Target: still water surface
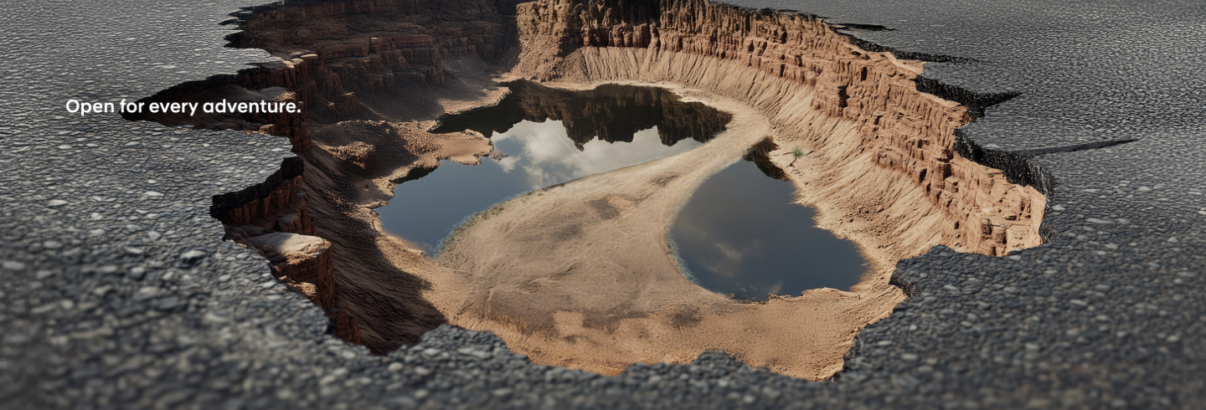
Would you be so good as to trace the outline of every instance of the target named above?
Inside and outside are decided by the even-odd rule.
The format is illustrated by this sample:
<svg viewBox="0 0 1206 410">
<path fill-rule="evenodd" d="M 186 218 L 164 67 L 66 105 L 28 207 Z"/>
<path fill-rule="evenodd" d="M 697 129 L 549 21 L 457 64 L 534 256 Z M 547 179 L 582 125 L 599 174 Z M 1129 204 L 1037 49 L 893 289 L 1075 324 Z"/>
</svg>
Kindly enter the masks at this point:
<svg viewBox="0 0 1206 410">
<path fill-rule="evenodd" d="M 682 140 L 670 146 L 662 144 L 655 129 L 640 131 L 632 135 L 632 142 L 607 142 L 595 139 L 584 144 L 580 151 L 568 137 L 561 122 L 549 120 L 543 123 L 523 121 L 506 131 L 492 136 L 496 150 L 508 155 L 500 160 L 483 158 L 479 165 L 464 165 L 445 160 L 427 176 L 402 183 L 395 190 L 396 197 L 387 206 L 377 209 L 386 230 L 419 244 L 428 254 L 434 254 L 445 237 L 466 218 L 514 196 L 537 189 L 628 166 L 635 165 L 689 150 L 702 144 L 694 140 Z"/>
<path fill-rule="evenodd" d="M 466 218 L 509 198 L 529 191 L 620 168 L 643 163 L 689 150 L 702 144 L 724 129 L 732 116 L 698 102 L 684 102 L 675 94 L 665 89 L 605 84 L 593 90 L 577 91 L 555 89 L 524 81 L 508 83 L 511 92 L 497 105 L 446 116 L 432 132 L 442 133 L 472 130 L 490 138 L 497 152 L 507 155 L 482 158 L 480 165 L 468 166 L 444 160 L 435 170 L 414 170 L 411 174 L 423 176 L 401 183 L 395 190 L 395 197 L 387 206 L 377 209 L 386 230 L 416 243 L 431 255 L 437 252 L 443 239 Z"/>
<path fill-rule="evenodd" d="M 414 242 L 430 254 L 436 254 L 447 235 L 470 216 L 517 195 L 596 174 L 647 162 L 693 149 L 722 131 L 732 116 L 697 102 L 684 102 L 668 90 L 645 87 L 606 85 L 588 91 L 570 91 L 547 88 L 527 81 L 508 84 L 512 92 L 497 105 L 446 116 L 433 133 L 474 130 L 491 139 L 497 153 L 473 166 L 443 160 L 437 169 L 411 171 L 417 178 L 401 182 L 388 206 L 377 209 L 386 230 Z M 793 187 L 764 155 L 775 147 L 769 142 L 762 142 L 743 159 L 708 179 L 678 214 L 669 236 L 686 276 L 707 289 L 740 298 L 765 299 L 768 294 L 798 295 L 805 289 L 824 287 L 845 289 L 857 283 L 866 267 L 855 245 L 813 225 L 814 209 L 793 203 Z"/>
<path fill-rule="evenodd" d="M 864 259 L 853 242 L 837 238 L 832 232 L 815 227 L 815 209 L 794 203 L 794 187 L 779 170 L 755 149 L 746 158 L 717 173 L 703 183 L 681 210 L 671 228 L 670 238 L 687 276 L 705 288 L 723 294 L 745 299 L 766 300 L 769 294 L 799 296 L 804 290 L 825 287 L 847 289 L 857 283 L 867 268 Z"/>
</svg>

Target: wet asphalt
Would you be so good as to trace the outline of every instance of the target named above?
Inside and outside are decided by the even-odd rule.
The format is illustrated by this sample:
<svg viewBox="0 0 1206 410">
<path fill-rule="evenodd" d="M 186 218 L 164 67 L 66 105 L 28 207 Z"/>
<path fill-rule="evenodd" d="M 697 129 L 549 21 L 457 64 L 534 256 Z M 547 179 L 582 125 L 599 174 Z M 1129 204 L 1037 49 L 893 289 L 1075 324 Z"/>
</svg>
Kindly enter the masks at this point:
<svg viewBox="0 0 1206 410">
<path fill-rule="evenodd" d="M 706 353 L 692 365 L 637 365 L 616 378 L 531 364 L 490 335 L 445 326 L 430 333 L 418 344 L 378 357 L 327 334 L 327 320 L 313 304 L 274 280 L 260 256 L 221 240 L 222 226 L 207 215 L 212 196 L 259 183 L 291 154 L 284 138 L 233 132 L 195 131 L 124 121 L 118 114 L 70 115 L 63 106 L 67 100 L 136 100 L 181 82 L 227 73 L 268 58 L 264 51 L 223 49 L 227 13 L 256 1 L 13 1 L 0 2 L 0 296 L 0 401 L 4 408 L 792 408 L 1202 408 L 1206 403 L 1206 187 L 1206 4 L 1192 1 L 748 1 L 741 5 L 801 10 L 853 25 L 852 35 L 907 56 L 929 59 L 924 77 L 976 93 L 1016 93 L 961 132 L 985 151 L 1026 157 L 1051 188 L 1046 244 L 1001 258 L 957 253 L 941 247 L 899 264 L 896 276 L 914 294 L 890 316 L 861 332 L 844 370 L 834 382 L 809 382 L 747 367 L 721 353 Z"/>
</svg>

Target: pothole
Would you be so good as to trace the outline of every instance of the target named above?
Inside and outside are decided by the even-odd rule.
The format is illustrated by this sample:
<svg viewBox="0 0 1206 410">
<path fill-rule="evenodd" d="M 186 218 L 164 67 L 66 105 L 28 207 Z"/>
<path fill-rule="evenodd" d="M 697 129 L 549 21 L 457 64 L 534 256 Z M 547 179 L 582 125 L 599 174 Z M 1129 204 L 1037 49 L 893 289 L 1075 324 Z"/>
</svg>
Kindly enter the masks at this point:
<svg viewBox="0 0 1206 410">
<path fill-rule="evenodd" d="M 998 256 L 1043 243 L 1039 228 L 1052 182 L 1023 157 L 984 149 L 958 137 L 954 131 L 1008 96 L 979 95 L 919 77 L 923 63 L 859 48 L 816 16 L 784 12 L 756 11 L 699 0 L 672 0 L 633 6 L 610 0 L 537 0 L 512 7 L 500 2 L 472 0 L 457 8 L 392 0 L 281 3 L 236 14 L 243 32 L 230 37 L 234 46 L 265 48 L 278 60 L 231 75 L 171 88 L 149 100 L 269 99 L 303 105 L 305 114 L 189 118 L 130 118 L 288 136 L 298 156 L 263 184 L 216 198 L 212 214 L 228 226 L 228 237 L 265 254 L 278 277 L 325 309 L 340 336 L 383 355 L 443 323 L 492 332 L 535 362 L 613 374 L 636 362 L 687 363 L 707 349 L 723 350 L 750 365 L 817 381 L 838 373 L 856 332 L 887 315 L 906 295 L 890 279 L 896 262 L 942 244 L 959 251 Z M 669 156 L 537 189 L 502 202 L 462 226 L 436 260 L 388 231 L 406 232 L 406 224 L 392 229 L 370 209 L 405 201 L 406 187 L 450 169 L 430 171 L 443 160 L 466 164 L 487 161 L 495 147 L 506 154 L 505 137 L 492 144 L 486 137 L 512 129 L 513 120 L 457 128 L 468 132 L 431 133 L 441 115 L 496 104 L 507 90 L 497 80 L 531 79 L 561 89 L 584 90 L 611 83 L 656 86 L 733 115 L 725 130 L 703 145 Z M 682 277 L 667 238 L 679 209 L 710 179 L 767 137 L 775 144 L 752 164 L 790 182 L 795 202 L 816 208 L 815 226 L 859 245 L 869 270 L 847 291 L 822 286 L 756 303 L 729 298 L 691 283 Z M 549 94 L 523 104 L 523 112 L 542 111 L 568 131 L 566 140 L 586 148 L 575 129 L 607 134 L 606 127 L 637 117 L 597 122 L 598 114 L 569 117 Z M 658 134 L 673 127 L 658 122 Z"/>
</svg>

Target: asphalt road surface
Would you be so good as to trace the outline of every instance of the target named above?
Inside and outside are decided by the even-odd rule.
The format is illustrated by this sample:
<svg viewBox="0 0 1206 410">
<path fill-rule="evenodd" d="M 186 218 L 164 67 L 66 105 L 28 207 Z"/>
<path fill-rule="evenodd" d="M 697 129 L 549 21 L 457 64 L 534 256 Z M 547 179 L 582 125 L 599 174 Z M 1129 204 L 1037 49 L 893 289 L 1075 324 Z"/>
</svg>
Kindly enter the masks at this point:
<svg viewBox="0 0 1206 410">
<path fill-rule="evenodd" d="M 313 304 L 272 278 L 261 256 L 220 240 L 223 228 L 207 214 L 212 196 L 259 183 L 290 154 L 285 138 L 234 132 L 192 131 L 121 119 L 117 114 L 71 115 L 63 108 L 67 100 L 136 100 L 181 82 L 227 73 L 268 58 L 264 51 L 223 49 L 227 13 L 257 1 L 6 1 L 0 2 L 0 269 L 0 404 L 3 408 L 532 408 L 815 408 L 975 408 L 980 407 L 1203 408 L 1206 402 L 1206 83 L 1206 4 L 1198 1 L 803 1 L 745 1 L 739 5 L 797 10 L 856 25 L 852 35 L 907 56 L 929 59 L 924 77 L 980 93 L 1018 93 L 1018 97 L 987 109 L 984 118 L 962 131 L 986 150 L 1022 153 L 1056 181 L 1046 225 L 1052 242 L 1002 258 L 957 253 L 941 247 L 899 264 L 897 276 L 916 290 L 892 315 L 862 332 L 847 367 L 834 382 L 810 382 L 753 369 L 719 353 L 707 353 L 691 365 L 637 365 L 615 378 L 527 363 L 491 335 L 442 326 L 419 343 L 380 357 L 327 335 L 327 320 Z"/>
</svg>

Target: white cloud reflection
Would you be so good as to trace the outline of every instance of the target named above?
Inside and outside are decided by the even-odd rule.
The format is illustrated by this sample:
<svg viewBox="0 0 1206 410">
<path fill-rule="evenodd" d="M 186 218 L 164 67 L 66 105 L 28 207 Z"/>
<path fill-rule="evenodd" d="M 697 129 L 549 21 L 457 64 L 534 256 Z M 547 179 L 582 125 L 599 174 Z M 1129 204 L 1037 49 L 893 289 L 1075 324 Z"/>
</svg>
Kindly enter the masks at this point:
<svg viewBox="0 0 1206 410">
<path fill-rule="evenodd" d="M 693 140 L 683 140 L 672 146 L 666 146 L 661 143 L 656 127 L 635 133 L 631 143 L 620 142 L 612 143 L 595 139 L 585 144 L 583 150 L 579 151 L 568 137 L 565 128 L 560 121 L 549 121 L 541 123 L 522 121 L 504 133 L 497 133 L 491 138 L 498 150 L 510 156 L 500 161 L 503 172 L 523 172 L 532 190 L 616 169 L 643 163 L 689 150 L 702 144 Z"/>
</svg>

